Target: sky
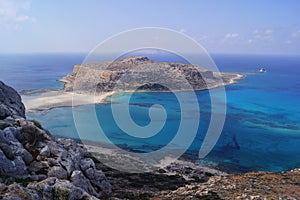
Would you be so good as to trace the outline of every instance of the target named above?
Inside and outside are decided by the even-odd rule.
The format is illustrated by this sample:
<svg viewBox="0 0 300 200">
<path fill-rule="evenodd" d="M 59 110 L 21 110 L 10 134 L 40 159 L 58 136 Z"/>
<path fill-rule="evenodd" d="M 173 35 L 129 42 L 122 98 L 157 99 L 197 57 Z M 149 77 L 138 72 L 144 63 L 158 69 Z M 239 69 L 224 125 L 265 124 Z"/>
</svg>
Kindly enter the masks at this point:
<svg viewBox="0 0 300 200">
<path fill-rule="evenodd" d="M 0 53 L 37 53 L 60 52 L 88 52 L 106 39 L 121 32 L 136 28 L 151 27 L 158 27 L 171 29 L 182 33 L 192 38 L 200 44 L 210 53 L 243 54 L 291 54 L 300 55 L 300 0 L 294 0 L 104 0 L 0 0 Z"/>
</svg>

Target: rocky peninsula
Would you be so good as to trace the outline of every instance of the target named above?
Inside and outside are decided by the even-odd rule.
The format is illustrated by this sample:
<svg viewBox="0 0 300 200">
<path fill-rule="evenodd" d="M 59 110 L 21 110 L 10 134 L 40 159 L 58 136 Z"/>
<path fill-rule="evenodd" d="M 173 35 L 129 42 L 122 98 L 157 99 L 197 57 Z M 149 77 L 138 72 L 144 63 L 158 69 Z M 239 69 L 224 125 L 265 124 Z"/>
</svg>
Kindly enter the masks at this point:
<svg viewBox="0 0 300 200">
<path fill-rule="evenodd" d="M 42 200 L 57 199 L 61 200 L 90 199 L 151 199 L 155 200 L 162 199 L 300 199 L 300 171 L 296 169 L 291 171 L 275 173 L 263 172 L 252 172 L 244 174 L 227 174 L 220 171 L 195 164 L 188 161 L 179 160 L 166 167 L 153 172 L 139 174 L 119 172 L 106 166 L 98 161 L 96 157 L 87 152 L 87 148 L 79 142 L 69 139 L 55 137 L 48 131 L 44 129 L 38 121 L 26 119 L 25 108 L 18 93 L 12 88 L 0 82 L 0 199 L 7 200 Z M 109 153 L 111 151 L 103 151 L 102 153 L 119 160 L 123 158 Z"/>
<path fill-rule="evenodd" d="M 26 106 L 27 112 L 47 110 L 55 107 L 72 106 L 88 104 L 98 103 L 102 103 L 106 97 L 111 95 L 115 92 L 171 92 L 193 90 L 204 90 L 232 84 L 245 76 L 239 74 L 214 72 L 196 65 L 170 62 L 159 62 L 152 60 L 144 56 L 134 56 L 109 62 L 97 62 L 78 65 L 75 65 L 72 73 L 71 73 L 59 81 L 64 82 L 64 89 L 56 91 L 47 91 L 34 96 L 24 96 L 23 100 Z M 71 101 L 75 93 L 77 101 Z"/>
</svg>

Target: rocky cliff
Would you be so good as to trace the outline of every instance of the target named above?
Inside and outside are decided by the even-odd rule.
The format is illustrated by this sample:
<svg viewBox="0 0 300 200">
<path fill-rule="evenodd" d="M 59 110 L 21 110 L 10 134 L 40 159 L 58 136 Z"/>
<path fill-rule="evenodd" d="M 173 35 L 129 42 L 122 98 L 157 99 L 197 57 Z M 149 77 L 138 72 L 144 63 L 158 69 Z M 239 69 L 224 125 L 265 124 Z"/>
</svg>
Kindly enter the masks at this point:
<svg viewBox="0 0 300 200">
<path fill-rule="evenodd" d="M 242 78 L 244 76 L 237 74 L 213 72 L 195 65 L 189 64 L 166 62 L 159 62 L 151 60 L 144 56 L 133 56 L 130 57 L 110 62 L 99 62 L 83 64 L 75 66 L 72 73 L 60 80 L 65 83 L 65 91 L 72 91 L 74 87 L 77 92 L 88 93 L 100 92 L 121 91 L 157 91 L 180 90 L 202 90 L 229 84 L 233 83 L 234 80 Z"/>
<path fill-rule="evenodd" d="M 107 198 L 111 193 L 111 186 L 104 174 L 101 170 L 96 169 L 94 161 L 88 155 L 83 146 L 70 139 L 55 138 L 37 122 L 25 119 L 25 110 L 18 93 L 13 89 L 0 82 L 0 199 L 40 199 L 44 200 L 53 199 L 88 199 Z"/>
</svg>

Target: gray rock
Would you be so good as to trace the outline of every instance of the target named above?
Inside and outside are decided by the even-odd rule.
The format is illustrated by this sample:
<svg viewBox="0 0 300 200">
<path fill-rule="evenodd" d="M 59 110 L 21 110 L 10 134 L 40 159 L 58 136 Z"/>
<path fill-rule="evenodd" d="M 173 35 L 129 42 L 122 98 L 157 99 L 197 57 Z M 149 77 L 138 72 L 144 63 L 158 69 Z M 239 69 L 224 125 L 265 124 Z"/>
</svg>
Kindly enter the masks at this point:
<svg viewBox="0 0 300 200">
<path fill-rule="evenodd" d="M 67 171 L 61 167 L 59 166 L 54 166 L 50 168 L 48 173 L 47 174 L 48 177 L 56 177 L 60 179 L 67 179 L 68 177 Z"/>
<path fill-rule="evenodd" d="M 7 200 L 38 200 L 39 198 L 38 194 L 33 192 L 26 188 L 21 186 L 18 184 L 14 183 L 14 184 L 9 185 L 6 190 L 6 194 L 0 199 Z"/>
<path fill-rule="evenodd" d="M 61 156 L 62 152 L 63 152 L 65 151 L 61 148 L 59 146 L 55 141 L 50 141 L 49 140 L 48 145 L 50 149 L 50 153 L 54 159 L 55 158 L 56 158 Z"/>
<path fill-rule="evenodd" d="M 16 158 L 14 157 L 21 156 L 25 163 L 28 164 L 31 162 L 32 162 L 33 158 L 31 154 L 27 151 L 19 141 L 15 138 L 16 133 L 19 130 L 13 127 L 9 127 L 3 130 L 2 132 L 0 129 L 0 147 L 7 157 L 12 160 Z"/>
<path fill-rule="evenodd" d="M 103 196 L 108 196 L 111 192 L 111 186 L 109 182 L 107 180 L 104 174 L 101 170 L 98 170 L 96 169 L 94 161 L 90 158 L 85 158 L 81 160 L 81 162 L 80 167 L 84 174 L 89 180 L 93 185 L 101 191 Z"/>
<path fill-rule="evenodd" d="M 2 132 L 0 129 L 0 141 L 7 144 L 12 144 L 16 143 L 16 144 L 18 143 L 19 145 L 19 141 L 16 137 L 16 135 L 18 131 L 19 130 L 14 127 L 9 127 L 5 128 Z"/>
<path fill-rule="evenodd" d="M 74 162 L 70 159 L 62 161 L 58 162 L 66 169 L 68 176 L 69 177 L 70 177 L 73 171 L 76 170 Z"/>
<path fill-rule="evenodd" d="M 90 168 L 85 171 L 86 176 L 90 181 L 97 189 L 101 191 L 101 196 L 108 197 L 111 193 L 112 192 L 111 185 L 106 178 L 105 174 L 100 170 L 98 170 Z"/>
<path fill-rule="evenodd" d="M 80 167 L 82 171 L 85 171 L 90 168 L 95 169 L 95 164 L 91 158 L 86 158 L 82 159 L 80 163 Z"/>
<path fill-rule="evenodd" d="M 18 174 L 20 176 L 26 177 L 24 176 L 29 175 L 27 169 L 27 167 L 25 163 L 22 158 L 23 157 L 18 156 L 12 161 L 14 166 L 15 166 L 17 172 L 14 174 Z"/>
<path fill-rule="evenodd" d="M 43 181 L 30 183 L 28 186 L 29 189 L 33 191 L 39 191 L 40 193 L 39 199 L 43 200 L 54 199 L 60 199 L 77 200 L 81 199 L 92 200 L 97 199 L 89 194 L 79 187 L 74 186 L 70 181 L 66 180 L 60 180 L 56 178 L 48 178 L 44 180 Z"/>
<path fill-rule="evenodd" d="M 8 159 L 1 149 L 0 150 L 0 175 L 10 175 L 16 173 L 16 169 L 14 165 L 11 160 Z"/>
<path fill-rule="evenodd" d="M 48 162 L 49 166 L 52 166 L 50 167 L 55 166 L 59 166 L 60 165 L 58 161 L 55 159 L 50 157 L 49 159 L 48 157 Z"/>
<path fill-rule="evenodd" d="M 53 178 L 48 178 L 42 181 L 38 182 L 33 182 L 28 184 L 27 188 L 33 191 L 39 191 L 39 199 L 42 200 L 50 199 L 54 199 L 54 192 L 52 192 L 53 190 L 53 186 L 57 180 L 57 178 Z"/>
<path fill-rule="evenodd" d="M 0 104 L 0 119 L 4 119 L 12 114 L 8 107 L 6 105 L 2 104 Z"/>
<path fill-rule="evenodd" d="M 0 175 L 6 175 L 13 176 L 15 177 L 28 175 L 26 163 L 22 160 L 22 158 L 18 156 L 13 160 L 8 159 L 1 149 L 0 150 Z"/>
<path fill-rule="evenodd" d="M 41 149 L 40 154 L 42 156 L 49 157 L 51 152 L 51 151 L 48 145 L 47 145 Z"/>
<path fill-rule="evenodd" d="M 12 88 L 6 85 L 2 82 L 0 80 L 0 119 L 3 119 L 10 115 L 16 115 L 25 118 L 25 107 L 21 100 L 21 96 Z"/>
<path fill-rule="evenodd" d="M 33 161 L 28 167 L 29 172 L 32 174 L 47 174 L 49 169 L 49 163 L 46 161 Z"/>
<path fill-rule="evenodd" d="M 10 123 L 2 120 L 0 120 L 0 130 L 2 130 L 8 127 L 14 126 Z"/>
<path fill-rule="evenodd" d="M 90 194 L 97 197 L 100 197 L 100 194 L 97 193 L 95 189 L 92 185 L 90 181 L 86 178 L 82 172 L 78 170 L 74 170 L 71 176 L 71 181 L 74 186 L 80 187 L 85 191 Z"/>
</svg>

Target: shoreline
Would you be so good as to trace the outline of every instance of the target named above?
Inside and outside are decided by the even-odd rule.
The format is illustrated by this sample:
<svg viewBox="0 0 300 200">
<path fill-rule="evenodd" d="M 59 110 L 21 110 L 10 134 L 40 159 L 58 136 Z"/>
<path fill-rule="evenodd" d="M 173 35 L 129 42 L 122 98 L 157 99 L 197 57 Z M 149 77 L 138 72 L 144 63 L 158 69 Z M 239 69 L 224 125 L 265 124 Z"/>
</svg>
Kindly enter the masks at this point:
<svg viewBox="0 0 300 200">
<path fill-rule="evenodd" d="M 46 90 L 36 90 L 20 91 L 27 113 L 41 112 L 45 112 L 55 108 L 64 107 L 80 106 L 84 105 L 95 104 L 103 104 L 108 102 L 104 101 L 109 97 L 113 96 L 115 94 L 122 93 L 141 92 L 139 93 L 148 92 L 166 93 L 171 92 L 179 92 L 198 91 L 214 89 L 223 86 L 231 85 L 232 84 L 236 84 L 238 80 L 245 78 L 245 75 L 241 74 L 234 74 L 234 76 L 229 78 L 229 80 L 224 81 L 220 84 L 208 86 L 209 88 L 196 90 L 196 89 L 192 90 L 156 91 L 143 90 L 135 91 L 118 91 L 104 92 L 97 96 L 90 94 L 79 94 L 77 93 L 64 91 L 65 86 L 60 89 L 50 90 L 44 89 Z M 59 81 L 66 83 L 63 78 Z M 76 101 L 72 101 L 74 96 L 76 97 Z M 225 72 L 220 74 L 226 74 Z"/>
<path fill-rule="evenodd" d="M 85 105 L 92 104 L 105 103 L 105 99 L 110 96 L 113 95 L 113 92 L 104 93 L 95 97 L 94 95 L 84 94 L 75 94 L 72 92 L 66 92 L 62 90 L 50 90 L 45 92 L 39 93 L 39 96 L 22 95 L 22 99 L 26 109 L 26 112 L 29 113 L 47 111 L 51 109 L 62 107 L 68 107 Z M 72 101 L 74 96 L 76 96 L 76 101 Z"/>
<path fill-rule="evenodd" d="M 173 158 L 167 156 L 161 160 L 160 164 L 154 165 L 151 168 L 141 160 L 137 158 L 133 157 L 129 154 L 120 152 L 118 148 L 111 144 L 97 141 L 85 140 L 77 139 L 73 139 L 78 143 L 82 144 L 93 157 L 98 160 L 105 165 L 106 164 L 100 161 L 107 160 L 122 160 L 123 165 L 130 163 L 130 164 L 134 163 L 138 165 L 142 166 L 148 169 L 152 169 L 154 171 L 148 171 L 154 173 L 158 170 L 166 168 L 167 166 L 175 164 L 183 166 L 194 166 L 194 168 L 202 169 L 201 171 L 221 176 L 232 174 L 238 174 L 243 172 L 236 172 L 236 173 L 220 169 L 216 167 L 210 166 L 195 162 L 195 160 L 191 159 L 189 155 L 183 155 L 174 161 L 170 162 Z M 123 148 L 126 150 L 130 150 L 130 148 Z M 65 138 L 68 139 L 70 138 Z"/>
</svg>

